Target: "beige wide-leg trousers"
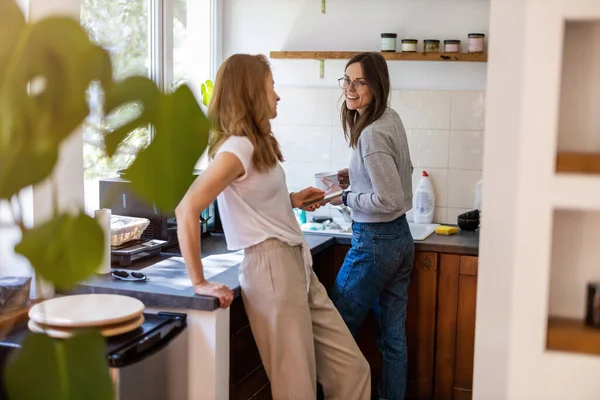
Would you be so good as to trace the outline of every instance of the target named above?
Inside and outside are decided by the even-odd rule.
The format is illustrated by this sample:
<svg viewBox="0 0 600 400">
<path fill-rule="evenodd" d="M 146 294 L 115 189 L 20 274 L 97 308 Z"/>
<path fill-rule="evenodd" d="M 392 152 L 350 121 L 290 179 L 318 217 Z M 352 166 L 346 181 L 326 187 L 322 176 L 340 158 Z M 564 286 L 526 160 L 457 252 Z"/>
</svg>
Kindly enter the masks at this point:
<svg viewBox="0 0 600 400">
<path fill-rule="evenodd" d="M 314 400 L 316 396 L 316 381 L 320 381 L 327 399 L 351 400 L 356 399 L 365 400 L 370 399 L 370 368 L 355 341 L 316 275 L 312 272 L 309 290 L 307 294 L 307 280 L 300 246 L 292 247 L 275 239 L 271 239 L 245 250 L 245 256 L 239 271 L 239 275 L 244 305 L 263 364 L 271 383 L 272 397 L 276 400 Z"/>
</svg>

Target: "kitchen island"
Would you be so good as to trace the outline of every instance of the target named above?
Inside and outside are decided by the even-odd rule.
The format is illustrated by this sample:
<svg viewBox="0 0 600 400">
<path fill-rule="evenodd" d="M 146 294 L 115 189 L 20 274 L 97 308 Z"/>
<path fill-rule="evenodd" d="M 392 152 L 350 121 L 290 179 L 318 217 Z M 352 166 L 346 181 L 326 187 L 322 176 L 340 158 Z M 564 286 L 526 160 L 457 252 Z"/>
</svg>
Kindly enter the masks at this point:
<svg viewBox="0 0 600 400">
<path fill-rule="evenodd" d="M 220 309 L 216 298 L 195 295 L 182 259 L 178 253 L 164 254 L 137 263 L 127 270 L 140 270 L 148 276 L 148 281 L 141 283 L 117 281 L 108 276 L 98 276 L 81 283 L 68 293 L 107 293 L 122 294 L 138 298 L 152 311 L 175 311 L 188 313 L 188 329 L 181 339 L 168 349 L 170 357 L 164 372 L 170 374 L 170 398 L 210 399 L 255 399 L 270 398 L 270 387 L 255 345 L 241 299 L 238 277 L 238 270 L 242 254 L 227 251 L 223 235 L 215 234 L 202 240 L 202 253 L 207 279 L 229 285 L 234 291 L 235 299 L 229 310 Z M 407 337 L 409 348 L 409 379 L 408 398 L 445 398 L 446 393 L 455 391 L 455 370 L 461 373 L 463 365 L 455 365 L 454 347 L 460 347 L 457 338 L 464 342 L 464 335 L 457 335 L 457 317 L 474 324 L 474 311 L 466 316 L 458 314 L 459 304 L 461 261 L 470 262 L 466 272 L 473 273 L 473 263 L 478 253 L 478 232 L 461 232 L 452 236 L 433 235 L 424 241 L 416 242 L 417 255 L 411 283 L 407 324 Z M 329 292 L 351 242 L 348 235 L 319 235 L 306 233 L 305 237 L 313 255 L 315 272 Z M 358 343 L 371 365 L 375 389 L 381 364 L 380 356 L 374 344 L 378 327 L 370 314 L 357 338 Z M 467 354 L 465 364 L 470 364 L 472 380 L 472 361 Z M 469 299 L 474 296 L 471 285 L 467 295 Z M 450 338 L 439 334 L 446 331 L 452 334 Z M 441 345 L 441 353 L 434 350 Z M 465 392 L 470 388 L 467 381 Z"/>
</svg>

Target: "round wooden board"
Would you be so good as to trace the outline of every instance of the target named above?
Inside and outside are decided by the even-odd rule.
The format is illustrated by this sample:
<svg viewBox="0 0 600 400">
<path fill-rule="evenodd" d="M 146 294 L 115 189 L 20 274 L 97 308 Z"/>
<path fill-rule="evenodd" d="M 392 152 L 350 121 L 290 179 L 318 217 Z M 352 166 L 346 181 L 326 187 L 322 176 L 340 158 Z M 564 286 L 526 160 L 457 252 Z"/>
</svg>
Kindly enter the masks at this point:
<svg viewBox="0 0 600 400">
<path fill-rule="evenodd" d="M 36 323 L 33 319 L 28 321 L 28 328 L 35 333 L 42 333 L 54 338 L 61 339 L 67 339 L 76 333 L 88 329 L 99 329 L 101 335 L 107 337 L 114 336 L 126 333 L 138 328 L 144 323 L 144 316 L 140 315 L 132 320 L 123 322 L 118 324 L 111 325 L 95 328 L 69 328 L 50 326 Z"/>
<path fill-rule="evenodd" d="M 84 294 L 58 297 L 41 302 L 32 307 L 28 314 L 30 319 L 39 324 L 47 325 L 55 327 L 73 328 L 90 327 L 101 327 L 105 325 L 110 325 L 132 320 L 142 314 L 145 308 L 144 304 L 139 300 L 128 296 L 109 294 Z"/>
</svg>

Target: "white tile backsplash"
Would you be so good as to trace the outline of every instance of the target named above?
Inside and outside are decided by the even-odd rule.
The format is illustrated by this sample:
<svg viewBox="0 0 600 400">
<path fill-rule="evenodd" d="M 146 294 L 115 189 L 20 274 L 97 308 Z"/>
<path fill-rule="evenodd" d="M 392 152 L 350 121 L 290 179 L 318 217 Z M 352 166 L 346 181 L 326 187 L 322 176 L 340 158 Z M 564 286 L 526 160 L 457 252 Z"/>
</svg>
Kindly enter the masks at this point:
<svg viewBox="0 0 600 400">
<path fill-rule="evenodd" d="M 416 130 L 406 129 L 412 163 L 415 167 L 430 168 L 448 168 L 449 153 L 450 131 L 446 130 Z"/>
<path fill-rule="evenodd" d="M 330 162 L 332 157 L 332 127 L 325 126 L 279 125 L 277 128 L 275 135 L 281 146 L 282 152 L 285 160 L 290 161 L 313 162 Z"/>
<path fill-rule="evenodd" d="M 350 157 L 352 150 L 349 146 L 344 136 L 344 133 L 341 127 L 332 127 L 332 159 L 334 163 L 348 165 Z"/>
<path fill-rule="evenodd" d="M 485 108 L 484 101 L 484 92 L 480 91 L 454 91 L 452 94 L 452 107 L 451 130 L 472 130 L 483 131 L 484 129 Z"/>
<path fill-rule="evenodd" d="M 448 91 L 425 91 L 403 90 L 392 90 L 391 107 L 396 110 L 402 119 L 406 129 L 450 129 L 450 121 L 452 98 L 452 92 Z"/>
<path fill-rule="evenodd" d="M 483 165 L 483 142 L 484 138 L 483 131 L 451 131 L 450 135 L 449 168 L 454 169 L 458 169 L 481 170 Z"/>
<path fill-rule="evenodd" d="M 482 171 L 456 170 L 449 170 L 448 189 L 448 201 L 447 206 L 451 208 L 465 208 L 472 209 L 474 205 L 476 183 L 482 178 Z"/>
<path fill-rule="evenodd" d="M 334 105 L 332 101 L 331 89 L 309 88 L 289 88 L 275 88 L 281 99 L 278 105 L 277 125 L 301 125 L 324 126 L 331 126 L 332 122 L 332 115 L 334 112 Z"/>
<path fill-rule="evenodd" d="M 398 113 L 402 119 L 407 132 L 412 161 L 415 168 L 413 175 L 413 190 L 415 190 L 423 169 L 427 170 L 433 182 L 436 196 L 436 207 L 434 221 L 440 223 L 456 224 L 456 216 L 473 208 L 475 183 L 481 178 L 484 132 L 484 91 L 393 90 L 390 104 Z M 276 136 L 280 142 L 286 161 L 283 165 L 285 170 L 289 189 L 295 191 L 314 184 L 314 173 L 347 168 L 352 150 L 346 144 L 339 119 L 341 88 L 315 88 L 285 87 L 276 89 L 281 98 L 278 109 L 278 116 L 272 125 Z M 330 209 L 324 208 L 318 214 L 328 214 Z M 412 221 L 412 213 L 408 212 L 407 217 Z"/>
</svg>

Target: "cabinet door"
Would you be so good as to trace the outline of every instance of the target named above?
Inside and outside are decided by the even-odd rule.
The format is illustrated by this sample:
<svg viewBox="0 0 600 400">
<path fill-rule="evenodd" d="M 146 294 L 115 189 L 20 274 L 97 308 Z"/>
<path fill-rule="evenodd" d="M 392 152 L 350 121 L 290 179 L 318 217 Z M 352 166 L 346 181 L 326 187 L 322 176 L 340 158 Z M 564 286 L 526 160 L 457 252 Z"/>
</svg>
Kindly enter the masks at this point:
<svg viewBox="0 0 600 400">
<path fill-rule="evenodd" d="M 459 286 L 460 257 L 458 255 L 440 254 L 438 298 L 438 308 L 435 365 L 435 394 L 434 398 L 437 400 L 449 400 L 453 399 L 454 393 L 454 380 L 456 356 L 456 338 Z"/>
<path fill-rule="evenodd" d="M 431 399 L 433 395 L 435 344 L 435 337 L 438 267 L 438 253 L 426 252 L 417 252 L 415 260 L 415 265 L 411 277 L 411 282 L 409 288 L 408 310 L 406 326 L 408 353 L 408 376 L 407 399 Z"/>
<path fill-rule="evenodd" d="M 457 318 L 456 343 L 456 352 L 457 356 L 455 365 L 454 388 L 454 399 L 459 400 L 468 399 L 472 398 L 474 350 L 476 310 L 478 258 L 470 256 L 460 256 L 460 267 Z"/>
</svg>

